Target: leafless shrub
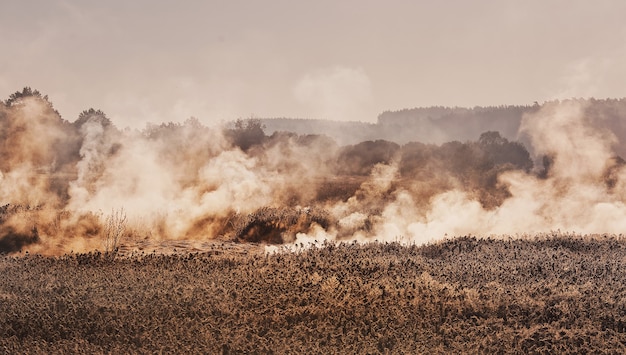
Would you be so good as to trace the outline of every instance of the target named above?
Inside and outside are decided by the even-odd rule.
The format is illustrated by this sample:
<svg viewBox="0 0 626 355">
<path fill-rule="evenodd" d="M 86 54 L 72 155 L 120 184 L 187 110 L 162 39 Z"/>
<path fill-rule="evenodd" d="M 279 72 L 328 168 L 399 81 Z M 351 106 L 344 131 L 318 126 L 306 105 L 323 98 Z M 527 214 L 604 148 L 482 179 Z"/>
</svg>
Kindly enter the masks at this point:
<svg viewBox="0 0 626 355">
<path fill-rule="evenodd" d="M 127 217 L 123 208 L 118 210 L 112 210 L 111 214 L 108 215 L 105 220 L 102 231 L 102 235 L 104 240 L 104 247 L 105 253 L 115 255 L 120 241 L 126 230 Z"/>
<path fill-rule="evenodd" d="M 331 221 L 330 215 L 323 209 L 314 207 L 298 208 L 291 208 L 287 207 L 279 208 L 265 206 L 249 214 L 244 214 L 234 213 L 228 218 L 225 228 L 232 234 L 232 240 L 257 243 L 280 244 L 293 241 L 297 233 L 306 233 L 314 223 L 326 229 L 330 225 Z"/>
</svg>

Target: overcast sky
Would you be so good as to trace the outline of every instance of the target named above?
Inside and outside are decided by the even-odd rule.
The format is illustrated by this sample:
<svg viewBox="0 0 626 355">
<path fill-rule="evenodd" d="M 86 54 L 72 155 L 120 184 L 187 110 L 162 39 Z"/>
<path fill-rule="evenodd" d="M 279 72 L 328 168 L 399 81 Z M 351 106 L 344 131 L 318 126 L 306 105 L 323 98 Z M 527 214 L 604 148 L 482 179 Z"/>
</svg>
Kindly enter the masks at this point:
<svg viewBox="0 0 626 355">
<path fill-rule="evenodd" d="M 120 127 L 143 128 L 147 122 L 183 121 L 193 115 L 206 124 L 248 117 L 287 117 L 374 121 L 382 111 L 433 105 L 462 106 L 539 103 L 556 98 L 583 97 L 625 97 L 626 89 L 626 1 L 529 0 L 419 1 L 318 0 L 206 1 L 120 0 L 2 0 L 0 7 L 0 99 L 6 99 L 12 93 L 28 85 L 48 95 L 63 117 L 73 122 L 80 111 L 91 107 L 102 110 Z"/>
</svg>

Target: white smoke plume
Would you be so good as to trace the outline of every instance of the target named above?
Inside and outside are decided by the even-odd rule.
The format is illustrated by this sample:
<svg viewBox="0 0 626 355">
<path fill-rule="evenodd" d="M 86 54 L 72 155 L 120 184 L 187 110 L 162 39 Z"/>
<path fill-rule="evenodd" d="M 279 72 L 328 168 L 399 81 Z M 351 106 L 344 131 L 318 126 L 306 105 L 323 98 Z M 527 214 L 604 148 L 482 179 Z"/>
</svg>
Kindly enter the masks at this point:
<svg viewBox="0 0 626 355">
<path fill-rule="evenodd" d="M 585 104 L 580 101 L 572 100 L 559 103 L 548 103 L 537 113 L 524 117 L 520 133 L 529 135 L 536 153 L 548 156 L 552 162 L 545 178 L 519 170 L 504 172 L 498 176 L 499 184 L 507 188 L 511 195 L 494 209 L 487 209 L 466 193 L 456 188 L 433 196 L 427 209 L 417 207 L 417 202 L 411 194 L 403 190 L 396 191 L 394 200 L 386 205 L 375 233 L 379 238 L 391 239 L 401 235 L 414 242 L 423 242 L 445 236 L 472 235 L 517 235 L 543 233 L 560 230 L 581 233 L 622 233 L 626 224 L 626 207 L 623 202 L 624 168 L 617 164 L 611 146 L 616 143 L 616 136 L 594 124 L 585 115 Z M 610 186 L 608 179 L 611 172 L 618 181 L 616 186 Z"/>
<path fill-rule="evenodd" d="M 0 247 L 4 253 L 25 250 L 49 254 L 102 249 L 103 223 L 110 212 L 123 210 L 128 216 L 123 242 L 177 240 L 259 242 L 274 244 L 302 245 L 326 240 L 393 241 L 420 243 L 461 235 L 525 235 L 559 230 L 581 233 L 621 233 L 626 225 L 626 173 L 623 161 L 613 152 L 618 138 L 588 114 L 587 101 L 579 100 L 545 103 L 541 109 L 524 117 L 519 133 L 531 142 L 536 168 L 530 169 L 528 153 L 520 145 L 511 143 L 492 132 L 481 136 L 479 142 L 452 142 L 439 146 L 414 143 L 400 147 L 387 141 L 340 147 L 327 137 L 277 133 L 267 137 L 255 121 L 239 122 L 233 127 L 207 128 L 194 119 L 178 124 L 149 125 L 144 131 L 118 131 L 102 112 L 91 111 L 72 124 L 62 119 L 45 98 L 28 96 L 0 104 L 1 135 L 0 194 Z"/>
</svg>

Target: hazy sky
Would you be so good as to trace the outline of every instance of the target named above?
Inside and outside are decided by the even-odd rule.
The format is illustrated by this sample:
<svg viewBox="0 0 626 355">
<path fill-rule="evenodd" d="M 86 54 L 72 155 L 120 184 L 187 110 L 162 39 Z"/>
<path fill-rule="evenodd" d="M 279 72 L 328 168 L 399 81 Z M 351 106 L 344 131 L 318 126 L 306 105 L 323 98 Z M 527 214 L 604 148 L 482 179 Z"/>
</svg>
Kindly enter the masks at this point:
<svg viewBox="0 0 626 355">
<path fill-rule="evenodd" d="M 12 93 L 28 85 L 48 95 L 64 118 L 74 122 L 79 112 L 90 107 L 103 110 L 120 127 L 144 128 L 146 122 L 182 121 L 193 115 L 206 124 L 248 117 L 290 117 L 374 121 L 381 111 L 435 105 L 462 106 L 513 104 L 531 104 L 557 98 L 580 97 L 626 97 L 626 1 L 477 0 L 471 1 L 266 0 L 262 1 L 66 0 L 2 0 L 0 7 L 0 99 L 6 99 Z"/>
</svg>

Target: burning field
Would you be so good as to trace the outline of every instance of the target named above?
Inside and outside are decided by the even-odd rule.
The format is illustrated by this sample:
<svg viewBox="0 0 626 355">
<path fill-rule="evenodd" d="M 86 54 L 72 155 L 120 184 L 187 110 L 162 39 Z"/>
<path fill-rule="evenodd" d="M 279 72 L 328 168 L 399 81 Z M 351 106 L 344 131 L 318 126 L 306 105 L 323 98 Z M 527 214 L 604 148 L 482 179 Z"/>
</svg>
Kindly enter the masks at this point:
<svg viewBox="0 0 626 355">
<path fill-rule="evenodd" d="M 143 130 L 119 129 L 100 110 L 86 109 L 73 123 L 63 119 L 46 96 L 27 88 L 0 103 L 0 250 L 0 270 L 5 280 L 0 286 L 0 351 L 36 353 L 82 352 L 87 353 L 326 353 L 330 351 L 353 353 L 539 353 L 600 351 L 623 352 L 626 344 L 625 244 L 622 234 L 626 228 L 626 165 L 621 157 L 624 139 L 607 122 L 607 115 L 623 117 L 612 101 L 601 102 L 604 112 L 594 100 L 565 100 L 537 105 L 523 115 L 515 140 L 489 129 L 472 141 L 451 140 L 442 144 L 404 143 L 376 139 L 343 146 L 328 136 L 275 131 L 267 135 L 260 120 L 249 119 L 209 128 L 192 118 L 184 122 L 149 125 Z"/>
<path fill-rule="evenodd" d="M 181 123 L 149 125 L 143 130 L 117 129 L 101 110 L 85 110 L 75 122 L 64 121 L 47 98 L 28 88 L 16 93 L 0 105 L 0 204 L 0 251 L 11 253 L 23 251 L 52 255 L 166 241 L 227 241 L 294 245 L 317 241 L 397 241 L 420 244 L 460 235 L 526 235 L 560 230 L 586 234 L 600 233 L 621 234 L 626 224 L 626 172 L 623 159 L 618 156 L 619 140 L 588 100 L 551 101 L 523 116 L 518 135 L 527 145 L 502 137 L 498 132 L 488 131 L 468 142 L 452 141 L 438 145 L 413 142 L 402 145 L 382 140 L 365 141 L 355 145 L 339 146 L 330 137 L 277 132 L 267 135 L 258 120 L 244 120 L 218 127 L 206 127 L 193 118 Z"/>
</svg>

